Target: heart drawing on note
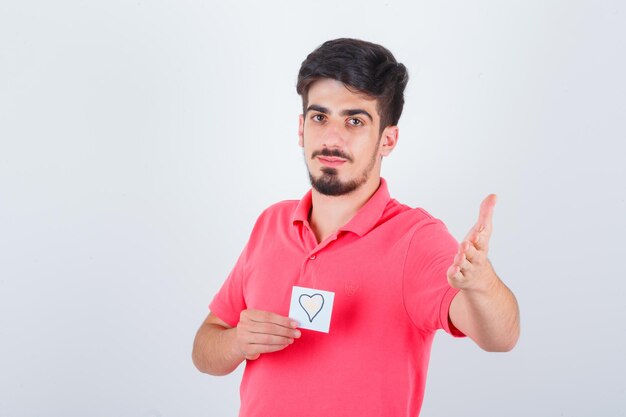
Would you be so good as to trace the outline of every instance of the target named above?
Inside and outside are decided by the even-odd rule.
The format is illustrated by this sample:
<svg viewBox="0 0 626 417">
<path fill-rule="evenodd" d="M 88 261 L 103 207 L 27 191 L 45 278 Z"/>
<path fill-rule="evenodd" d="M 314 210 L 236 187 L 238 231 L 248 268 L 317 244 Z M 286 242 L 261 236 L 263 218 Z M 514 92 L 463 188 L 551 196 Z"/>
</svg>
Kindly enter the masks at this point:
<svg viewBox="0 0 626 417">
<path fill-rule="evenodd" d="M 299 300 L 300 305 L 306 313 L 308 317 L 310 322 L 312 322 L 322 309 L 324 304 L 324 298 L 321 294 L 317 293 L 312 295 L 304 294 L 300 295 Z"/>
</svg>

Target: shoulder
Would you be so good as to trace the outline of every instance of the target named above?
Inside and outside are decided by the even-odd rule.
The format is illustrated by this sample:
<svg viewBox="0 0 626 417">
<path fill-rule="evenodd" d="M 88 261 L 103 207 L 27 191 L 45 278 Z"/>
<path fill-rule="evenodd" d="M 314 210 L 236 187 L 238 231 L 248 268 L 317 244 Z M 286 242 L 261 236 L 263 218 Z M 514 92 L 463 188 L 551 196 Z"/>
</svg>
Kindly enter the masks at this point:
<svg viewBox="0 0 626 417">
<path fill-rule="evenodd" d="M 431 214 L 423 208 L 414 208 L 410 210 L 410 216 L 412 216 L 413 224 L 411 230 L 411 236 L 410 251 L 415 255 L 435 255 L 435 254 L 448 256 L 452 253 L 456 253 L 458 246 L 456 239 L 452 236 L 444 222 Z"/>
<path fill-rule="evenodd" d="M 271 205 L 262 211 L 257 220 L 257 223 L 261 222 L 276 221 L 284 221 L 291 222 L 294 213 L 298 205 L 299 201 L 297 200 L 285 200 L 278 202 Z"/>
<path fill-rule="evenodd" d="M 253 239 L 259 236 L 270 232 L 274 234 L 281 230 L 287 229 L 289 225 L 293 225 L 293 216 L 299 202 L 298 200 L 284 200 L 271 205 L 262 211 L 256 221 L 252 230 L 251 237 Z"/>
<path fill-rule="evenodd" d="M 443 243 L 447 248 L 454 244 L 454 239 L 450 234 L 444 223 L 423 208 L 413 208 L 394 199 L 390 199 L 385 208 L 380 218 L 372 231 L 374 236 L 383 236 L 388 241 L 397 241 L 405 250 L 414 251 L 416 250 L 421 251 L 425 247 L 441 245 Z"/>
<path fill-rule="evenodd" d="M 433 231 L 437 229 L 447 230 L 443 222 L 424 209 L 419 207 L 413 208 L 407 205 L 401 203 L 394 199 L 390 199 L 381 218 L 381 223 L 385 223 L 389 221 L 397 222 L 403 224 L 414 232 L 423 229 L 426 231 Z M 427 227 L 429 226 L 437 226 L 435 227 Z"/>
</svg>

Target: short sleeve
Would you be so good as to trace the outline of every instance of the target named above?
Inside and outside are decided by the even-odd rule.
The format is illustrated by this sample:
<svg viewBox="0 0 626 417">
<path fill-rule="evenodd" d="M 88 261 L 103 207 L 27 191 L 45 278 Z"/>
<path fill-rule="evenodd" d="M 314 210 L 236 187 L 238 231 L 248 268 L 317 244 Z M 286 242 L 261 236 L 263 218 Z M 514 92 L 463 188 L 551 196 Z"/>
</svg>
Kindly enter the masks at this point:
<svg viewBox="0 0 626 417">
<path fill-rule="evenodd" d="M 453 261 L 458 249 L 458 243 L 450 234 L 442 222 L 435 219 L 431 219 L 422 225 L 417 225 L 408 248 L 403 273 L 403 298 L 407 312 L 415 326 L 426 332 L 433 332 L 441 328 L 453 336 L 460 337 L 465 336 L 449 322 L 449 307 L 458 290 L 449 285 L 446 273 Z"/>
<path fill-rule="evenodd" d="M 238 324 L 241 311 L 246 310 L 246 304 L 243 292 L 243 281 L 245 274 L 245 267 L 247 251 L 247 244 L 239 257 L 233 269 L 223 284 L 221 288 L 210 303 L 209 308 L 212 313 L 231 326 L 234 327 Z"/>
</svg>

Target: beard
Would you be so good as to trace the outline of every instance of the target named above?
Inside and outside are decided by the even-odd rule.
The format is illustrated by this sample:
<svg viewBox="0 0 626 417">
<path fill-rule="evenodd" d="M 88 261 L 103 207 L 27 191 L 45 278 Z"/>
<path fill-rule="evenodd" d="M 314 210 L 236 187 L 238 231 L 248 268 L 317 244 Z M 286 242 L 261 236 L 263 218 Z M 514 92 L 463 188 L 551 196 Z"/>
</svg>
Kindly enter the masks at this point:
<svg viewBox="0 0 626 417">
<path fill-rule="evenodd" d="M 314 177 L 309 170 L 310 183 L 315 190 L 324 195 L 331 196 L 339 196 L 348 194 L 354 191 L 367 181 L 368 177 L 368 172 L 364 172 L 359 178 L 348 181 L 340 181 L 336 168 L 325 167 L 321 169 L 322 173 L 319 177 Z"/>
<path fill-rule="evenodd" d="M 337 169 L 330 167 L 325 167 L 321 168 L 321 175 L 315 177 L 307 166 L 309 178 L 312 187 L 322 195 L 331 196 L 339 196 L 346 195 L 353 192 L 367 182 L 370 173 L 373 169 L 376 163 L 376 150 L 372 155 L 370 162 L 361 174 L 356 178 L 346 181 L 340 181 Z M 311 158 L 314 159 L 317 155 L 328 156 L 334 156 L 346 159 L 349 163 L 353 163 L 353 158 L 336 149 L 330 150 L 324 147 L 322 150 L 313 152 Z"/>
</svg>

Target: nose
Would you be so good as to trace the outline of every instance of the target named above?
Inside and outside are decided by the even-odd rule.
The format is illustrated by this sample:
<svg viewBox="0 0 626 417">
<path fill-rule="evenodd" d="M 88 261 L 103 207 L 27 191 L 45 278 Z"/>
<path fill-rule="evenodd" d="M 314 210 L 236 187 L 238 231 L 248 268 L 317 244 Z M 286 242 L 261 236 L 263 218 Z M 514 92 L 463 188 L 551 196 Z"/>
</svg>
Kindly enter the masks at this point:
<svg viewBox="0 0 626 417">
<path fill-rule="evenodd" d="M 344 143 L 344 138 L 342 128 L 344 126 L 339 126 L 334 123 L 329 123 L 325 131 L 322 139 L 323 141 L 322 146 L 330 148 L 342 147 Z"/>
</svg>

